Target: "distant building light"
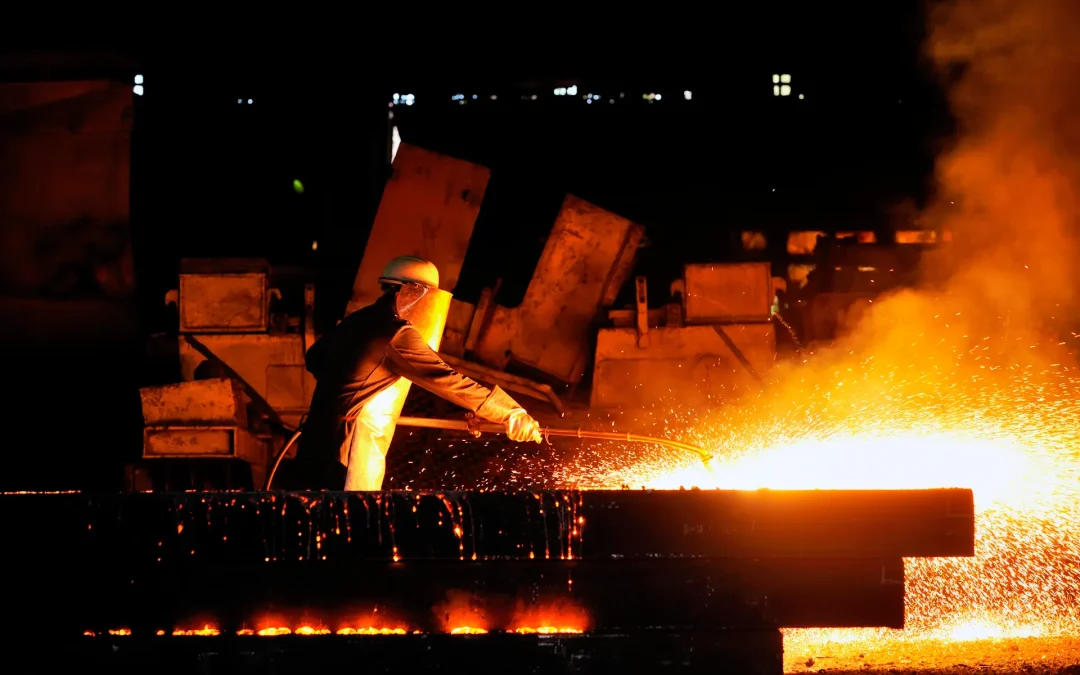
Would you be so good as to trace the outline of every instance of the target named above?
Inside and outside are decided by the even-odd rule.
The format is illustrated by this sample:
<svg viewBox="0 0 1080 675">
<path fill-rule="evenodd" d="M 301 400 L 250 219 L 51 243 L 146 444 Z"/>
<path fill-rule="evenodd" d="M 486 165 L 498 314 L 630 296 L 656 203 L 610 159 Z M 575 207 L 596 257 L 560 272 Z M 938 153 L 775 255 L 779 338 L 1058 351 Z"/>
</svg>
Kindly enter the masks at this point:
<svg viewBox="0 0 1080 675">
<path fill-rule="evenodd" d="M 786 84 L 780 86 L 780 96 L 789 96 L 791 93 L 791 86 Z"/>
<path fill-rule="evenodd" d="M 145 84 L 144 83 L 144 76 L 141 74 L 136 74 L 134 77 L 134 84 L 139 85 Z"/>
<path fill-rule="evenodd" d="M 792 80 L 791 75 L 789 74 L 784 74 L 780 75 L 780 82 L 784 84 L 790 84 Z"/>
<path fill-rule="evenodd" d="M 312 242 L 311 249 L 313 251 L 317 251 L 318 249 L 318 244 L 317 240 L 313 240 Z"/>
<path fill-rule="evenodd" d="M 773 92 L 774 96 L 780 96 L 780 89 L 779 85 L 774 85 L 773 90 Z"/>
<path fill-rule="evenodd" d="M 567 95 L 567 88 L 565 87 L 554 88 L 554 95 L 557 96 L 563 96 Z"/>
<path fill-rule="evenodd" d="M 401 99 L 404 101 L 405 105 L 410 106 L 414 104 L 415 100 L 415 96 L 412 94 L 407 94 Z"/>
<path fill-rule="evenodd" d="M 133 87 L 133 91 L 135 95 L 140 96 L 144 95 L 144 88 L 142 84 L 138 84 Z"/>
<path fill-rule="evenodd" d="M 237 103 L 240 104 L 244 103 L 243 102 L 243 99 L 238 99 Z"/>
<path fill-rule="evenodd" d="M 687 90 L 683 92 L 684 98 L 686 100 L 692 100 L 692 92 L 688 90 Z"/>
<path fill-rule="evenodd" d="M 459 101 L 465 99 L 464 95 L 459 93 L 452 96 L 452 100 Z"/>
<path fill-rule="evenodd" d="M 571 96 L 576 96 L 578 92 L 578 88 L 577 85 L 572 85 L 566 89 L 566 95 Z"/>
<path fill-rule="evenodd" d="M 532 100 L 537 100 L 537 96 L 538 95 L 534 94 L 529 98 Z"/>
<path fill-rule="evenodd" d="M 303 183 L 298 179 L 294 179 L 292 184 L 294 191 L 298 194 L 303 194 L 305 190 Z"/>
<path fill-rule="evenodd" d="M 248 105 L 253 104 L 253 99 L 250 99 L 250 97 L 247 101 Z"/>
<path fill-rule="evenodd" d="M 662 97 L 662 95 L 660 94 L 656 94 L 655 96 L 655 100 L 660 101 Z"/>
<path fill-rule="evenodd" d="M 477 98 L 478 98 L 476 94 L 473 94 L 472 97 L 473 100 L 477 100 Z"/>
<path fill-rule="evenodd" d="M 798 97 L 799 100 L 803 100 L 805 98 L 803 94 L 799 94 Z"/>
<path fill-rule="evenodd" d="M 490 96 L 490 100 L 497 100 L 497 95 L 493 94 L 491 95 Z"/>
<path fill-rule="evenodd" d="M 772 77 L 772 81 L 775 85 L 780 83 L 780 75 L 778 74 L 773 74 Z"/>
</svg>

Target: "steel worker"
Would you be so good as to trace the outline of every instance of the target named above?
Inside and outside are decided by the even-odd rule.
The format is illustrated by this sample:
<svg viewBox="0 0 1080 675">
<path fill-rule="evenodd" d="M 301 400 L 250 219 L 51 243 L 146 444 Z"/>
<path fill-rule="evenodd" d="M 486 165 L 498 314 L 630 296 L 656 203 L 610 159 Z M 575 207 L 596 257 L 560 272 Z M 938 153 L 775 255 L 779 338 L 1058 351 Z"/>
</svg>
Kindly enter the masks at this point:
<svg viewBox="0 0 1080 675">
<path fill-rule="evenodd" d="M 538 423 L 498 385 L 492 390 L 456 372 L 429 346 L 409 320 L 411 313 L 431 289 L 438 289 L 439 273 L 434 263 L 414 257 L 400 257 L 389 262 L 379 280 L 384 294 L 374 303 L 345 317 L 333 330 L 318 340 L 307 352 L 306 365 L 317 381 L 294 466 L 305 489 L 381 490 L 393 416 L 368 404 L 380 393 L 404 378 L 484 419 L 505 425 L 507 435 L 517 442 L 542 441 Z"/>
</svg>

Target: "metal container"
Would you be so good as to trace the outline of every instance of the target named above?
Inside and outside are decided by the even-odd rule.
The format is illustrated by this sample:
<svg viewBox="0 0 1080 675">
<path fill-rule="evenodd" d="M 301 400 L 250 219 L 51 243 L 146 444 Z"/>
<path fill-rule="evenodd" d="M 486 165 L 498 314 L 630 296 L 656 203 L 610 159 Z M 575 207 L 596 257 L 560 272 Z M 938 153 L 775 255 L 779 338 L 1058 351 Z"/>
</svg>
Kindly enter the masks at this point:
<svg viewBox="0 0 1080 675">
<path fill-rule="evenodd" d="M 178 296 L 167 296 L 169 301 L 176 300 L 179 307 L 179 330 L 183 333 L 211 333 L 266 332 L 268 328 L 268 305 L 271 294 L 268 284 L 269 264 L 263 259 L 193 259 L 181 261 Z"/>
<path fill-rule="evenodd" d="M 148 426 L 217 426 L 221 425 L 247 427 L 247 398 L 238 384 L 229 379 L 208 379 L 140 389 L 144 422 Z"/>
<path fill-rule="evenodd" d="M 722 323 L 740 323 L 765 322 L 770 320 L 773 297 L 771 263 L 735 263 L 731 264 L 693 264 L 685 266 L 685 324 L 690 325 L 704 325 Z"/>
</svg>

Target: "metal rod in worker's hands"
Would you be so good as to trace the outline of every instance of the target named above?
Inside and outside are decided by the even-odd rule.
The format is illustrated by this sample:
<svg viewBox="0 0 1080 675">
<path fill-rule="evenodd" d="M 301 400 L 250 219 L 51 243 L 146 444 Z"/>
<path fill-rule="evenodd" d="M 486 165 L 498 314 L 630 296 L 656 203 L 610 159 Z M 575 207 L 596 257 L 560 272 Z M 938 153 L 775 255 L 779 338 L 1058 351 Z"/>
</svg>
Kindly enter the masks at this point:
<svg viewBox="0 0 1080 675">
<path fill-rule="evenodd" d="M 712 454 L 702 448 L 678 441 L 629 433 L 550 428 L 541 428 L 540 432 L 543 436 L 570 437 L 586 439 L 632 442 L 660 445 L 683 450 L 697 454 L 706 463 L 713 459 Z M 475 435 L 479 433 L 506 433 L 503 425 L 462 420 L 407 417 L 402 416 L 397 421 L 398 426 L 403 426 L 447 430 L 463 431 Z"/>
</svg>

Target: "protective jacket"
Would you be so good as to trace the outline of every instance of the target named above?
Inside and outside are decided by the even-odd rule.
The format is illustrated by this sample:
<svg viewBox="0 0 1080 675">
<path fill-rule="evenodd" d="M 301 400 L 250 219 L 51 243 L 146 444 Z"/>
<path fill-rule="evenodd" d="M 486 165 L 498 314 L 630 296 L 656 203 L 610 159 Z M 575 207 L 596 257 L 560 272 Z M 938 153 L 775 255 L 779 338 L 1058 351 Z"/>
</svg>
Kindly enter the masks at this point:
<svg viewBox="0 0 1080 675">
<path fill-rule="evenodd" d="M 379 489 L 389 438 L 381 438 L 376 427 L 383 422 L 365 420 L 364 405 L 403 377 L 417 385 L 490 421 L 502 423 L 519 405 L 498 387 L 490 389 L 456 372 L 431 349 L 412 325 L 397 316 L 393 297 L 387 294 L 371 305 L 349 315 L 331 332 L 319 339 L 306 353 L 306 367 L 316 378 L 316 387 L 299 445 L 297 461 L 311 473 L 314 466 L 316 475 L 334 475 L 333 465 L 349 467 L 351 489 Z M 306 485 L 310 488 L 341 489 L 342 485 Z M 353 480 L 354 465 L 363 477 Z"/>
</svg>

